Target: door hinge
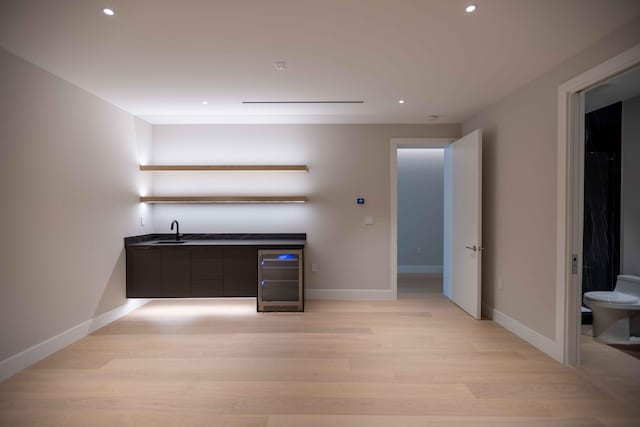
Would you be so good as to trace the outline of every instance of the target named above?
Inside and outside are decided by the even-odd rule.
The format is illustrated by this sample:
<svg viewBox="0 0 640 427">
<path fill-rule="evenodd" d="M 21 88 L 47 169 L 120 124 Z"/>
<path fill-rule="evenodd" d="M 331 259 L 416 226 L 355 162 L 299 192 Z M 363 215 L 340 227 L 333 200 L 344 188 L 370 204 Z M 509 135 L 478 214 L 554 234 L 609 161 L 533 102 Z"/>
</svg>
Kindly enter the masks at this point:
<svg viewBox="0 0 640 427">
<path fill-rule="evenodd" d="M 572 257 L 572 264 L 571 271 L 572 269 L 572 274 L 578 274 L 578 256 L 577 254 L 573 254 Z"/>
</svg>

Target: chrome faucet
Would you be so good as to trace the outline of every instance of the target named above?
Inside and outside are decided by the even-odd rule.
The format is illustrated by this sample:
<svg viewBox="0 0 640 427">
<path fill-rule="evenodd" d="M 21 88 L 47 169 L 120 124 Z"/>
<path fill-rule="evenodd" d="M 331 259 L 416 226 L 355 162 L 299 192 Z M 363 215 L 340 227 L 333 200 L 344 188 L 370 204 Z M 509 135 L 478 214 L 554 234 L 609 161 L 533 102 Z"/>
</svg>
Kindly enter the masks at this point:
<svg viewBox="0 0 640 427">
<path fill-rule="evenodd" d="M 176 227 L 176 240 L 177 242 L 180 238 L 179 227 L 179 223 L 177 220 L 173 220 L 171 224 L 171 229 L 173 232 L 174 226 L 175 225 Z"/>
</svg>

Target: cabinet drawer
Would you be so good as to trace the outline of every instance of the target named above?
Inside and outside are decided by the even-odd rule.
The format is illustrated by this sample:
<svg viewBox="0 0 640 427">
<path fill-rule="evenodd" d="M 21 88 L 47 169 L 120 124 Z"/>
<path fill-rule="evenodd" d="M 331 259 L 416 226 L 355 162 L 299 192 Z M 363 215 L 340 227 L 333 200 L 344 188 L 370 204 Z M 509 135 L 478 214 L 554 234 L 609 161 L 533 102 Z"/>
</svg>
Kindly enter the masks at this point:
<svg viewBox="0 0 640 427">
<path fill-rule="evenodd" d="M 299 284 L 298 280 L 262 280 L 261 284 L 262 290 L 262 301 L 299 301 Z"/>
</svg>

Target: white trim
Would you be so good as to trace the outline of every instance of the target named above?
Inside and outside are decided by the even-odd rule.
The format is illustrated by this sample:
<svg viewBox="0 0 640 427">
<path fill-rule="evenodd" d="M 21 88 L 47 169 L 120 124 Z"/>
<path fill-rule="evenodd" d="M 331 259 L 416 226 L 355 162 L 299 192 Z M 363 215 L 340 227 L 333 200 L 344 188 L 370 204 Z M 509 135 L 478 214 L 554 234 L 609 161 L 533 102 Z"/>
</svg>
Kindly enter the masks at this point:
<svg viewBox="0 0 640 427">
<path fill-rule="evenodd" d="M 397 248 L 398 232 L 397 223 L 398 211 L 397 206 L 398 202 L 397 185 L 397 152 L 399 143 L 392 138 L 390 142 L 390 284 L 393 295 L 392 294 L 393 299 L 397 299 Z"/>
<path fill-rule="evenodd" d="M 553 358 L 557 360 L 562 356 L 558 352 L 558 347 L 555 341 L 541 334 L 498 310 L 483 304 L 483 313 L 485 317 L 492 320 L 496 323 L 503 327 Z"/>
<path fill-rule="evenodd" d="M 397 210 L 397 152 L 398 148 L 445 148 L 458 138 L 391 138 L 390 143 L 390 246 L 390 279 L 392 299 L 397 299 L 397 276 L 398 272 L 397 257 L 397 242 L 398 238 L 397 231 L 397 219 L 398 215 Z"/>
<path fill-rule="evenodd" d="M 405 273 L 410 274 L 439 274 L 443 273 L 443 265 L 405 265 L 403 266 L 398 266 L 398 273 L 401 274 Z"/>
<path fill-rule="evenodd" d="M 305 298 L 309 300 L 391 300 L 395 299 L 394 292 L 390 289 L 383 290 L 355 289 L 305 289 Z"/>
<path fill-rule="evenodd" d="M 584 152 L 585 130 L 585 94 L 583 90 L 582 92 L 570 94 L 568 101 L 570 105 L 571 117 L 571 151 L 568 155 L 568 166 L 572 174 L 570 181 L 570 193 L 566 200 L 572 208 L 568 212 L 569 245 L 571 256 L 577 255 L 577 274 L 570 274 L 568 285 L 570 290 L 566 293 L 568 306 L 581 307 L 582 291 L 583 246 L 582 235 L 584 216 Z M 564 351 L 568 358 L 562 361 L 569 365 L 574 366 L 579 364 L 579 354 L 581 319 L 581 313 L 576 310 L 573 314 L 568 313 L 566 317 Z"/>
<path fill-rule="evenodd" d="M 443 295 L 451 300 L 452 296 L 451 285 L 452 237 L 452 181 L 453 183 L 451 145 L 444 150 L 444 207 L 443 205 L 444 212 L 443 235 L 444 239 L 443 244 Z"/>
<path fill-rule="evenodd" d="M 143 299 L 130 299 L 124 304 L 118 307 L 79 324 L 63 332 L 6 359 L 0 362 L 0 382 L 24 369 L 97 330 L 149 302 L 151 300 Z"/>
<path fill-rule="evenodd" d="M 576 332 L 571 320 L 578 315 L 580 296 L 578 286 L 572 290 L 571 264 L 572 242 L 577 241 L 572 230 L 572 222 L 579 199 L 575 193 L 577 186 L 573 186 L 573 133 L 571 124 L 574 116 L 572 109 L 576 107 L 570 102 L 575 93 L 585 90 L 615 75 L 634 67 L 640 63 L 640 44 L 637 45 L 560 85 L 558 89 L 558 158 L 557 163 L 556 262 L 556 302 L 555 349 L 553 353 L 558 355 L 557 360 L 572 365 L 577 364 L 579 349 L 573 336 Z"/>
</svg>

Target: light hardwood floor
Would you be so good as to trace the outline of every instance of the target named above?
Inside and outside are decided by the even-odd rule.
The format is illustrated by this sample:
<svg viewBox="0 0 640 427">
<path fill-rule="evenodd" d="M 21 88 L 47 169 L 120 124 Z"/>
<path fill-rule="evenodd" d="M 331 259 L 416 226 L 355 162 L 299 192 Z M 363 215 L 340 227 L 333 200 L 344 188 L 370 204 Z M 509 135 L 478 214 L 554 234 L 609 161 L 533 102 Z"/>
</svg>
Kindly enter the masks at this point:
<svg viewBox="0 0 640 427">
<path fill-rule="evenodd" d="M 539 427 L 600 426 L 623 427 L 640 426 L 640 361 L 617 351 L 614 364 L 601 365 L 598 359 L 606 359 L 607 346 L 595 347 L 579 370 L 562 366 L 489 320 L 474 321 L 436 292 L 409 292 L 396 301 L 307 301 L 307 313 L 255 313 L 255 300 L 173 300 L 152 302 L 0 384 L 0 425 L 26 426 L 158 426 L 171 425 L 188 426 L 387 427 L 516 426 Z"/>
</svg>

